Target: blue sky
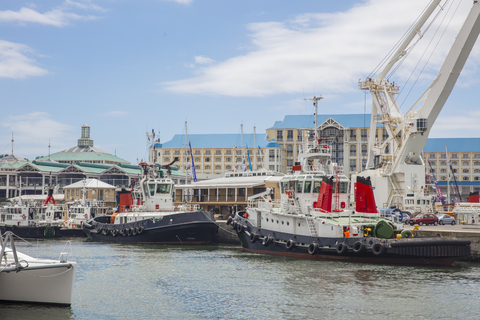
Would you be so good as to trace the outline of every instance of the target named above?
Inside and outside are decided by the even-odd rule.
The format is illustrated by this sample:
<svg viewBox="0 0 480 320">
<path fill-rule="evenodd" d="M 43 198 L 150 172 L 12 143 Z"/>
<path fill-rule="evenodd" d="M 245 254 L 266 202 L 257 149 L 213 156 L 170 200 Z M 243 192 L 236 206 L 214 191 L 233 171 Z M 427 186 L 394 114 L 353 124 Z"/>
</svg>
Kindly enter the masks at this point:
<svg viewBox="0 0 480 320">
<path fill-rule="evenodd" d="M 430 1 L 411 0 L 395 1 L 371 0 L 358 1 L 216 0 L 49 0 L 37 1 L 5 0 L 0 2 L 0 153 L 11 153 L 11 139 L 13 131 L 15 141 L 14 154 L 31 159 L 48 153 L 49 139 L 52 153 L 77 145 L 83 123 L 91 126 L 91 135 L 97 147 L 135 163 L 147 156 L 146 132 L 160 132 L 161 142 L 169 141 L 175 134 L 182 134 L 187 120 L 189 133 L 239 133 L 242 123 L 244 133 L 263 132 L 286 115 L 313 113 L 312 104 L 301 99 L 320 94 L 325 98 L 319 104 L 319 113 L 370 113 L 370 97 L 356 87 L 358 80 L 369 75 Z M 430 137 L 480 137 L 478 102 L 480 49 L 476 44 L 455 88 L 432 129 Z M 421 75 L 409 76 L 424 52 L 420 43 L 391 79 L 406 88 L 397 101 L 403 102 L 401 110 L 405 113 L 432 81 L 471 6 L 471 1 L 449 1 L 445 11 L 448 19 L 434 21 L 431 31 L 442 21 L 449 21 L 437 50 L 422 56 L 429 61 Z M 415 88 L 410 90 L 413 79 L 417 79 Z M 427 35 L 422 43 L 430 41 Z"/>
</svg>

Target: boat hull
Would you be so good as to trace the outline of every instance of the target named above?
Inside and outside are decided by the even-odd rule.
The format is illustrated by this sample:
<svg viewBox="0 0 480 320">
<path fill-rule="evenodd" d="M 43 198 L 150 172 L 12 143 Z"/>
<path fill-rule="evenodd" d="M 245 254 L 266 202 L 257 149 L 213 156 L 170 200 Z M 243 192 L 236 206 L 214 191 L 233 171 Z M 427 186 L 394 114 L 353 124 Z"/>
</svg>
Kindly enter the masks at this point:
<svg viewBox="0 0 480 320">
<path fill-rule="evenodd" d="M 0 288 L 4 288 L 0 292 L 0 301 L 7 302 L 30 303 L 48 304 L 64 306 L 70 306 L 71 304 L 75 273 L 76 266 L 74 261 L 63 267 L 53 266 L 41 269 L 34 269 L 27 267 L 18 272 L 0 272 Z"/>
<path fill-rule="evenodd" d="M 218 225 L 213 221 L 213 217 L 207 216 L 205 212 L 192 212 L 168 215 L 163 216 L 162 219 L 148 219 L 130 223 L 120 224 L 93 223 L 92 228 L 89 228 L 89 224 L 85 224 L 83 230 L 90 239 L 97 241 L 128 243 L 169 244 L 180 244 L 199 245 L 212 243 L 214 235 L 218 232 Z"/>
<path fill-rule="evenodd" d="M 60 226 L 32 226 L 34 227 L 26 226 L 1 226 L 0 230 L 3 235 L 6 231 L 10 231 L 17 236 L 23 238 L 56 238 L 61 236 Z"/>
<path fill-rule="evenodd" d="M 84 229 L 76 228 L 61 228 L 60 231 L 61 237 L 87 237 L 87 236 L 83 230 Z"/>
<path fill-rule="evenodd" d="M 292 234 L 265 229 L 256 228 L 244 219 L 239 219 L 232 225 L 237 232 L 244 251 L 251 253 L 276 255 L 297 258 L 344 261 L 383 264 L 408 265 L 423 265 L 450 266 L 454 261 L 470 256 L 470 241 L 459 240 L 451 238 L 419 238 L 397 239 L 381 239 L 369 237 L 363 238 L 326 238 Z"/>
</svg>

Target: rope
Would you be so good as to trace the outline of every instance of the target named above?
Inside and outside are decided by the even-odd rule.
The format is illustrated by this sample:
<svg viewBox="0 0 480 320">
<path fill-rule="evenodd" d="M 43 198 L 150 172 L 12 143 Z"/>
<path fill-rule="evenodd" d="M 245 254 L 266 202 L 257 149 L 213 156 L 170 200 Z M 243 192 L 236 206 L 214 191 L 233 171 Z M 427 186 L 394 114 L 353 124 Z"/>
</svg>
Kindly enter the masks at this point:
<svg viewBox="0 0 480 320">
<path fill-rule="evenodd" d="M 41 278 L 49 278 L 59 276 L 68 272 L 72 270 L 73 269 L 72 267 L 68 267 L 66 270 L 60 273 L 53 275 L 46 276 L 42 276 L 31 274 L 25 271 L 19 270 L 23 273 L 32 277 Z"/>
</svg>

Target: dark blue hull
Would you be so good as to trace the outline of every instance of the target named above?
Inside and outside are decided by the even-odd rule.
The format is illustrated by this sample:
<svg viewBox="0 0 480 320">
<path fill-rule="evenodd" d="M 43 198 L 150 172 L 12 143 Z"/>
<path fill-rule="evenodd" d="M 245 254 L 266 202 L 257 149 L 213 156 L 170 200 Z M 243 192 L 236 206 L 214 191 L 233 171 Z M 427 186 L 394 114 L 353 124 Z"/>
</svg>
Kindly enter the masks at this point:
<svg viewBox="0 0 480 320">
<path fill-rule="evenodd" d="M 61 226 L 31 226 L 33 227 L 27 226 L 1 226 L 0 230 L 3 235 L 6 231 L 10 231 L 19 237 L 24 238 L 57 238 L 62 236 L 60 230 Z"/>
<path fill-rule="evenodd" d="M 90 229 L 88 223 L 84 225 L 84 231 L 89 238 L 96 241 L 131 243 L 166 244 L 191 244 L 198 245 L 211 243 L 218 230 L 218 226 L 213 220 L 213 216 L 203 212 L 188 212 L 186 213 L 167 215 L 160 219 L 149 219 L 123 224 L 110 224 L 93 222 Z"/>
<path fill-rule="evenodd" d="M 324 238 L 291 234 L 256 228 L 243 218 L 237 217 L 232 224 L 238 235 L 244 251 L 253 253 L 277 255 L 298 258 L 334 260 L 387 264 L 410 265 L 440 265 L 447 266 L 462 258 L 467 258 L 471 255 L 470 250 L 470 241 L 459 240 L 451 238 L 418 238 L 396 239 L 380 239 L 371 237 L 359 238 Z"/>
</svg>

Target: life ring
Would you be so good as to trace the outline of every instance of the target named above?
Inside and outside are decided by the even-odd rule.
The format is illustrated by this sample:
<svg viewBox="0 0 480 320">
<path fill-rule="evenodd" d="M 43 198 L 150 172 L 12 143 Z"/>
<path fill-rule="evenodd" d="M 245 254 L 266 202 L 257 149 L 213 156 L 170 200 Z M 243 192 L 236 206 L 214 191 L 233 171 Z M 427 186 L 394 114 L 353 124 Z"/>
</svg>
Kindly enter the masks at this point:
<svg viewBox="0 0 480 320">
<path fill-rule="evenodd" d="M 75 229 L 76 228 L 76 224 L 72 224 L 72 228 Z"/>
<path fill-rule="evenodd" d="M 64 228 L 65 227 L 65 223 L 63 221 L 61 224 L 61 228 Z"/>
<path fill-rule="evenodd" d="M 84 216 L 86 220 L 88 216 L 88 215 L 86 213 Z"/>
<path fill-rule="evenodd" d="M 353 247 L 353 251 L 356 253 L 362 253 L 365 249 L 365 247 L 364 243 L 363 243 L 359 241 L 358 241 L 354 243 Z"/>
<path fill-rule="evenodd" d="M 337 254 L 341 255 L 345 253 L 347 250 L 347 246 L 346 244 L 342 242 L 343 243 L 338 243 L 336 247 L 336 250 Z"/>
<path fill-rule="evenodd" d="M 22 216 L 22 220 L 23 218 L 25 221 L 26 215 L 24 213 Z"/>
<path fill-rule="evenodd" d="M 378 256 L 383 254 L 385 250 L 385 246 L 384 246 L 380 243 L 375 243 L 372 248 L 372 250 L 373 254 Z"/>
<path fill-rule="evenodd" d="M 286 243 L 286 249 L 288 250 L 292 250 L 296 245 L 296 241 L 295 241 L 291 239 L 289 239 Z"/>
<path fill-rule="evenodd" d="M 273 241 L 272 237 L 269 237 L 267 236 L 263 238 L 263 243 L 262 241 L 263 246 L 266 246 L 271 245 L 269 244 Z"/>
<path fill-rule="evenodd" d="M 250 236 L 250 241 L 251 243 L 255 243 L 258 239 L 258 234 L 254 233 L 251 233 Z"/>
<path fill-rule="evenodd" d="M 287 194 L 288 198 L 292 198 L 293 196 L 293 191 L 291 190 L 286 190 L 285 193 Z"/>
<path fill-rule="evenodd" d="M 412 238 L 413 235 L 411 230 L 405 229 L 401 232 L 402 239 L 403 238 Z"/>
<path fill-rule="evenodd" d="M 316 252 L 317 254 L 318 248 L 318 244 L 314 242 L 312 243 L 308 246 L 308 253 L 311 255 L 315 254 Z"/>
</svg>

